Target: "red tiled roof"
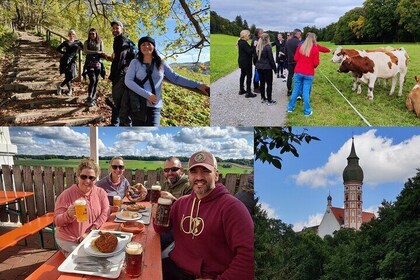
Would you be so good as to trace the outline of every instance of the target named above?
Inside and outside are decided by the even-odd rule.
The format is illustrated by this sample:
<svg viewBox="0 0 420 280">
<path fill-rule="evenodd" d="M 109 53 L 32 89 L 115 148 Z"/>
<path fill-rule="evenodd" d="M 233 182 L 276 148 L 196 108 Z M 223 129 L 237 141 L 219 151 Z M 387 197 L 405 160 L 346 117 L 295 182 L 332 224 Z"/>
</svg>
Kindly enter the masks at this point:
<svg viewBox="0 0 420 280">
<path fill-rule="evenodd" d="M 344 210 L 343 208 L 331 207 L 331 209 L 335 217 L 339 223 L 340 225 L 344 224 Z M 376 217 L 375 216 L 373 213 L 369 212 L 362 212 L 362 224 L 365 223 L 369 222 Z"/>
</svg>

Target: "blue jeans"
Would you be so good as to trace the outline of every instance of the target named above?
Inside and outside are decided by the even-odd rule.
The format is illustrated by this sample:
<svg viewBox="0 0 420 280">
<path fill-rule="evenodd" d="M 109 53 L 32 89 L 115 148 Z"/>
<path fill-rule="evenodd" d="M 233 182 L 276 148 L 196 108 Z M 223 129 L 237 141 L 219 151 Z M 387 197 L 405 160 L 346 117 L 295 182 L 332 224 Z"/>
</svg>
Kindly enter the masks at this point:
<svg viewBox="0 0 420 280">
<path fill-rule="evenodd" d="M 291 98 L 288 105 L 288 111 L 292 111 L 294 110 L 296 101 L 299 94 L 301 92 L 303 93 L 304 111 L 304 115 L 308 115 L 311 114 L 312 110 L 310 106 L 310 93 L 314 76 L 300 74 L 295 72 L 294 77 L 294 85 L 292 93 Z"/>
</svg>

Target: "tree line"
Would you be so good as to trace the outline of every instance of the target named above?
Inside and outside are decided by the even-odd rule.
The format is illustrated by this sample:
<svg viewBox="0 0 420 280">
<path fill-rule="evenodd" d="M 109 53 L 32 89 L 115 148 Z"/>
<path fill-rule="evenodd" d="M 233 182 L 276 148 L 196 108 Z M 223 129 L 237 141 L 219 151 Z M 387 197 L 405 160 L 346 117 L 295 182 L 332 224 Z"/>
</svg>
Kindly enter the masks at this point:
<svg viewBox="0 0 420 280">
<path fill-rule="evenodd" d="M 417 42 L 420 37 L 420 30 L 419 26 L 420 20 L 420 0 L 366 0 L 361 7 L 357 7 L 347 12 L 336 22 L 322 28 L 318 28 L 315 26 L 305 26 L 302 33 L 312 32 L 316 33 L 319 41 L 330 41 L 336 44 L 352 44 L 373 42 L 378 43 L 405 42 Z M 256 27 L 253 23 L 249 28 L 247 20 L 242 20 L 242 16 L 237 16 L 234 21 L 230 21 L 219 16 L 216 12 L 211 11 L 211 33 L 217 33 L 238 36 L 241 30 L 249 29 L 253 35 Z M 268 31 L 271 33 L 286 32 L 284 31 Z M 272 40 L 276 37 L 270 36 Z"/>
<path fill-rule="evenodd" d="M 14 156 L 14 160 L 20 160 L 35 159 L 40 160 L 61 159 L 68 160 L 75 159 L 77 160 L 82 159 L 87 157 L 85 156 L 77 156 L 55 155 L 27 155 L 21 154 Z M 143 156 L 125 155 L 121 156 L 126 160 L 150 161 L 164 161 L 169 157 L 149 156 Z M 226 159 L 224 160 L 216 156 L 217 163 L 226 162 L 246 166 L 253 166 L 253 159 Z M 181 162 L 188 163 L 189 157 L 182 156 L 177 158 L 179 158 Z M 98 159 L 103 160 L 109 161 L 114 157 L 112 156 L 103 156 Z"/>
<path fill-rule="evenodd" d="M 367 224 L 363 224 L 360 231 L 356 232 L 352 229 L 343 228 L 335 232 L 334 236 L 327 235 L 323 240 L 312 230 L 308 229 L 298 233 L 294 232 L 291 225 L 286 224 L 280 220 L 269 218 L 266 212 L 258 205 L 254 214 L 255 232 L 255 255 L 256 273 L 259 280 L 283 279 L 315 280 L 319 279 L 323 280 L 344 279 L 348 280 L 371 279 L 420 279 L 420 168 L 415 177 L 408 179 L 395 202 L 383 201 L 379 209 L 378 217 Z"/>
</svg>

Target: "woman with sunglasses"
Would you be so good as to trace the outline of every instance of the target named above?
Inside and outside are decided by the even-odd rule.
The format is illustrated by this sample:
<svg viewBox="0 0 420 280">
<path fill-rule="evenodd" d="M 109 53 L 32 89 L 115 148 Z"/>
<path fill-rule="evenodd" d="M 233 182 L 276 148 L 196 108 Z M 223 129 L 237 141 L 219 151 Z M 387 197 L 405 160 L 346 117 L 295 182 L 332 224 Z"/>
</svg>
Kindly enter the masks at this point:
<svg viewBox="0 0 420 280">
<path fill-rule="evenodd" d="M 130 188 L 130 182 L 124 177 L 123 173 L 125 169 L 124 162 L 122 157 L 117 156 L 110 159 L 110 173 L 106 176 L 97 182 L 97 186 L 105 190 L 108 196 L 109 203 L 112 205 L 114 195 L 115 196 L 120 196 L 122 200 Z M 139 184 L 140 188 L 139 200 L 144 200 L 147 194 L 147 189 L 143 185 Z M 118 207 L 111 207 L 112 212 L 118 211 Z"/>
<path fill-rule="evenodd" d="M 62 192 L 58 197 L 55 206 L 54 215 L 55 213 L 54 222 L 57 227 L 55 236 L 57 244 L 60 249 L 66 256 L 70 254 L 87 235 L 91 231 L 99 228 L 107 221 L 109 214 L 109 204 L 106 193 L 103 189 L 99 188 L 95 185 L 96 179 L 99 172 L 99 168 L 92 159 L 83 159 L 79 165 L 76 173 L 78 183 L 73 185 Z M 83 222 L 77 222 L 74 203 L 77 200 L 85 201 L 87 208 L 87 221 Z"/>
<path fill-rule="evenodd" d="M 106 56 L 104 52 L 104 45 L 97 32 L 95 28 L 90 28 L 88 35 L 88 39 L 84 43 L 83 50 L 86 55 L 86 59 L 83 72 L 83 76 L 88 75 L 89 79 L 87 106 L 91 107 L 96 105 L 96 92 L 99 79 L 100 74 L 104 79 L 105 75 L 105 70 L 104 66 L 102 62 L 102 58 Z"/>
</svg>

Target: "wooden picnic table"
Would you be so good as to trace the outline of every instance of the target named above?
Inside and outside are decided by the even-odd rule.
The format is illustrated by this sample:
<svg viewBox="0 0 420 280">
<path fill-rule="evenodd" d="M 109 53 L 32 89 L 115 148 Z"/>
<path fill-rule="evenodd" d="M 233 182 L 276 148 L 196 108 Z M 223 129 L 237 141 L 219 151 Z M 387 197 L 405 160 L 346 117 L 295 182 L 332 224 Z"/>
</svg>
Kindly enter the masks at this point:
<svg viewBox="0 0 420 280">
<path fill-rule="evenodd" d="M 122 279 L 157 280 L 162 280 L 161 252 L 160 239 L 160 235 L 153 230 L 152 219 L 150 224 L 145 226 L 144 232 L 134 235 L 131 241 L 136 241 L 142 244 L 144 250 L 143 253 L 143 261 L 142 274 L 136 278 L 132 278 L 125 274 L 125 269 L 123 268 L 118 279 Z M 100 277 L 87 275 L 68 273 L 57 272 L 59 280 L 104 279 Z M 107 222 L 99 229 L 120 231 L 120 227 L 121 223 L 114 222 L 116 213 L 112 213 Z M 150 202 L 138 202 L 147 207 L 151 207 Z M 62 261 L 56 265 L 58 266 L 55 269 L 65 260 L 61 257 Z M 58 252 L 54 255 L 61 254 L 61 252 Z"/>
<path fill-rule="evenodd" d="M 19 203 L 19 210 L 8 208 L 7 211 L 13 212 L 17 214 L 19 214 L 21 221 L 22 224 L 24 224 L 26 219 L 25 220 L 24 213 L 24 199 L 28 197 L 32 196 L 35 194 L 32 192 L 8 191 L 0 191 L 0 206 L 7 206 L 12 205 L 16 203 Z"/>
</svg>

